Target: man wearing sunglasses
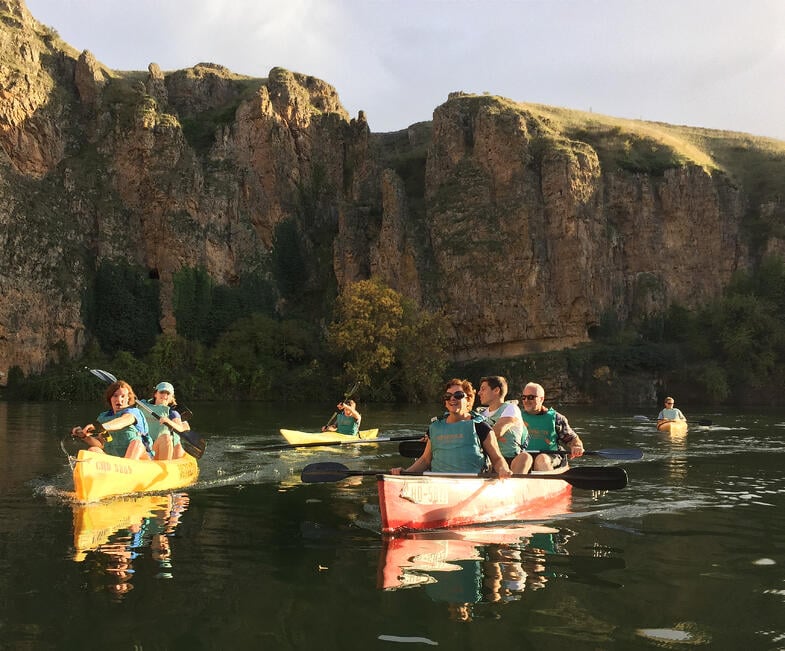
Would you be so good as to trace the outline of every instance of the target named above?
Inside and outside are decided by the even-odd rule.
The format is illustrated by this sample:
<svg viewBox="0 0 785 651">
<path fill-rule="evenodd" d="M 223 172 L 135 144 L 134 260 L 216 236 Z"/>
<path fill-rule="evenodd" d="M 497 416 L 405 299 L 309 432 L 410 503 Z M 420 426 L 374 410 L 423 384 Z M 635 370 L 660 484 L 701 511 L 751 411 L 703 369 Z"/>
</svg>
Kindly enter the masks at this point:
<svg viewBox="0 0 785 651">
<path fill-rule="evenodd" d="M 568 449 L 570 458 L 582 456 L 584 451 L 583 443 L 578 435 L 570 426 L 566 418 L 552 408 L 548 408 L 543 405 L 545 394 L 544 388 L 538 383 L 527 383 L 523 391 L 522 400 L 524 409 L 522 417 L 529 433 L 529 444 L 526 449 L 542 452 L 534 456 L 533 470 L 551 470 L 560 466 L 565 462 L 565 456 L 558 454 L 547 454 L 548 451 L 558 452 L 560 445 Z"/>
<path fill-rule="evenodd" d="M 675 402 L 673 397 L 667 396 L 664 401 L 664 407 L 657 416 L 657 424 L 658 428 L 664 423 L 677 420 L 686 421 L 686 418 L 680 410 L 674 406 Z"/>
<path fill-rule="evenodd" d="M 455 378 L 447 383 L 443 397 L 447 415 L 432 421 L 427 432 L 427 440 L 424 453 L 406 470 L 410 472 L 424 472 L 430 470 L 437 472 L 478 473 L 485 471 L 486 456 L 500 479 L 509 477 L 512 473 L 498 446 L 495 435 L 490 425 L 479 418 L 475 419 L 471 411 L 475 393 L 470 381 Z M 400 474 L 402 468 L 392 468 L 391 474 Z"/>
</svg>

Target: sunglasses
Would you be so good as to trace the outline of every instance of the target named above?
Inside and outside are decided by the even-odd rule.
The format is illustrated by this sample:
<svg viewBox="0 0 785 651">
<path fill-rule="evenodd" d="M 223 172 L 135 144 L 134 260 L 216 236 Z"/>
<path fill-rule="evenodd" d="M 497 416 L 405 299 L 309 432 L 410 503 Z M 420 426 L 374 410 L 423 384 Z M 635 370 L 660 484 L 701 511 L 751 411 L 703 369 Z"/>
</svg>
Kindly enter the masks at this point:
<svg viewBox="0 0 785 651">
<path fill-rule="evenodd" d="M 461 400 L 467 397 L 467 394 L 460 390 L 453 393 L 445 393 L 443 396 L 443 401 L 448 401 L 452 399 Z"/>
<path fill-rule="evenodd" d="M 523 400 L 535 400 L 540 396 L 533 395 L 529 395 L 525 394 L 521 396 Z"/>
</svg>

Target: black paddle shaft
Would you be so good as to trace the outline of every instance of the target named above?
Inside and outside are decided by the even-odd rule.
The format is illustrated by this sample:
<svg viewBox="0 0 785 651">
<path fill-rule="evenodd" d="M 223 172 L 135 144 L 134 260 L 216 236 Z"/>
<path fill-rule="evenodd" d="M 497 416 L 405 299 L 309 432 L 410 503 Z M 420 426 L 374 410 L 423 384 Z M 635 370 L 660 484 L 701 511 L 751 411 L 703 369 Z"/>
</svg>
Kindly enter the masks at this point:
<svg viewBox="0 0 785 651">
<path fill-rule="evenodd" d="M 507 480 L 524 479 L 561 480 L 569 483 L 576 488 L 591 490 L 612 490 L 624 488 L 628 483 L 628 477 L 626 472 L 623 468 L 616 466 L 610 467 L 595 467 L 573 468 L 561 473 L 547 474 L 514 474 Z M 324 462 L 311 464 L 305 467 L 301 474 L 301 480 L 305 483 L 326 483 L 339 481 L 350 476 L 372 476 L 390 473 L 386 470 L 352 470 L 337 462 Z M 435 473 L 431 472 L 421 473 L 402 471 L 400 475 L 413 476 L 451 477 L 460 482 L 461 478 L 480 477 L 494 478 L 496 475 L 478 474 L 480 475 L 457 473 Z"/>
</svg>

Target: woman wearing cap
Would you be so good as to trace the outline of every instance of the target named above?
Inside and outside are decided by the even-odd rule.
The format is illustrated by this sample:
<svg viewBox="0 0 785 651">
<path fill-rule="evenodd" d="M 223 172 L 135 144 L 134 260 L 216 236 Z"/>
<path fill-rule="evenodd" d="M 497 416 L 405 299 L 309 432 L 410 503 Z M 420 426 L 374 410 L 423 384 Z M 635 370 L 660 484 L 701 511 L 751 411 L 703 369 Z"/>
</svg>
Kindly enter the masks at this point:
<svg viewBox="0 0 785 651">
<path fill-rule="evenodd" d="M 152 414 L 146 414 L 152 440 L 155 460 L 168 460 L 181 458 L 186 454 L 180 442 L 179 432 L 190 430 L 189 424 L 182 420 L 181 414 L 176 410 L 176 404 L 173 384 L 164 381 L 159 383 L 155 388 L 155 394 L 151 400 L 143 400 L 158 417 L 157 421 Z"/>
<path fill-rule="evenodd" d="M 447 410 L 447 415 L 432 421 L 428 430 L 428 437 L 424 453 L 406 470 L 412 472 L 422 472 L 430 470 L 438 472 L 478 473 L 484 471 L 486 454 L 499 478 L 509 477 L 512 473 L 500 451 L 492 428 L 479 417 L 476 421 L 471 411 L 475 393 L 474 389 L 469 381 L 455 378 L 446 384 L 443 400 Z M 391 474 L 400 474 L 402 468 L 392 468 Z"/>
</svg>

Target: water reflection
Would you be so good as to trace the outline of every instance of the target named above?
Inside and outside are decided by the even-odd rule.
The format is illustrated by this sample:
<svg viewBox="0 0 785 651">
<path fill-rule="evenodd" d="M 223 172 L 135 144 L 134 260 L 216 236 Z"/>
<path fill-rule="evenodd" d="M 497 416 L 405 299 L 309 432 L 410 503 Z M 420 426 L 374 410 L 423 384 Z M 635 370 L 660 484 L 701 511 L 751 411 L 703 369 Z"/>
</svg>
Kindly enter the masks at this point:
<svg viewBox="0 0 785 651">
<path fill-rule="evenodd" d="M 680 485 L 686 482 L 688 470 L 687 448 L 688 436 L 688 431 L 681 432 L 683 433 L 674 432 L 672 433 L 664 432 L 660 434 L 670 445 L 671 452 L 667 460 L 667 470 L 674 485 Z"/>
<path fill-rule="evenodd" d="M 149 495 L 90 504 L 73 504 L 74 551 L 73 558 L 76 562 L 90 561 L 91 578 L 97 582 L 96 590 L 105 590 L 116 600 L 122 600 L 127 593 L 133 590 L 134 561 L 148 549 L 158 571 L 154 578 L 169 579 L 173 577 L 172 551 L 169 539 L 173 534 L 189 504 L 188 494 L 183 493 L 166 495 Z"/>
<path fill-rule="evenodd" d="M 576 558 L 573 565 L 565 546 L 573 532 L 537 525 L 523 525 L 511 527 L 470 528 L 418 533 L 384 539 L 379 564 L 377 587 L 387 591 L 421 587 L 433 601 L 446 603 L 449 617 L 458 621 L 470 621 L 474 616 L 475 606 L 479 604 L 503 604 L 520 600 L 526 593 L 545 588 L 550 580 L 557 577 L 621 587 L 597 577 L 587 578 L 585 570 L 579 568 L 586 559 Z M 610 558 L 599 552 L 595 571 L 610 567 L 624 567 L 623 560 Z"/>
</svg>

